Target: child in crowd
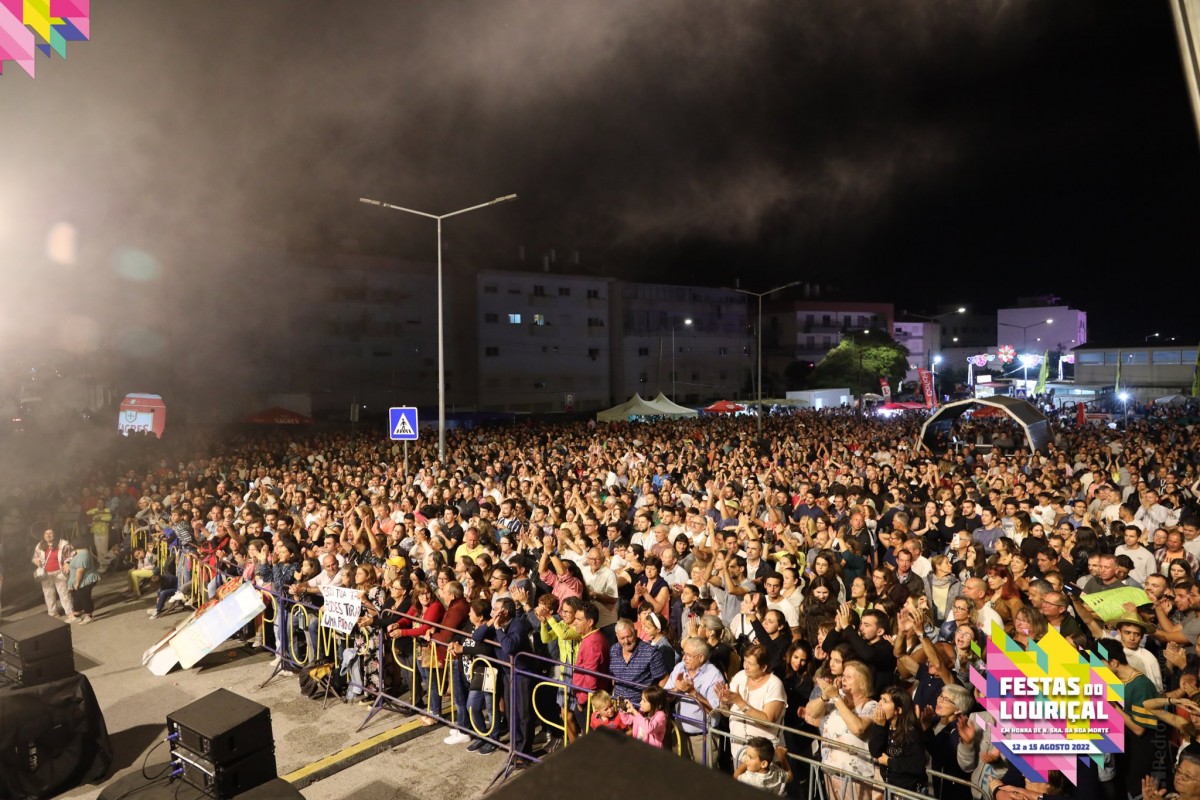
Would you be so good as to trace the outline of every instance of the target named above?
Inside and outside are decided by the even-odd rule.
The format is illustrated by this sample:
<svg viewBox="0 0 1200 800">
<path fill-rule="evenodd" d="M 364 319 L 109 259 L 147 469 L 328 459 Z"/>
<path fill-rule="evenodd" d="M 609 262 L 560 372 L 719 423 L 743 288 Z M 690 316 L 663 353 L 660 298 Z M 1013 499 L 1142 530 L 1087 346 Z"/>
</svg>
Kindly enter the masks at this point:
<svg viewBox="0 0 1200 800">
<path fill-rule="evenodd" d="M 643 691 L 639 707 L 635 709 L 625 700 L 625 707 L 620 716 L 625 724 L 631 728 L 632 735 L 638 740 L 658 748 L 662 748 L 667 728 L 667 716 L 666 712 L 667 692 L 659 686 L 650 686 Z"/>
<path fill-rule="evenodd" d="M 784 762 L 783 766 L 775 761 L 776 750 L 771 741 L 763 737 L 751 737 L 743 749 L 740 762 L 734 773 L 734 778 L 738 781 L 781 796 L 785 794 L 787 784 L 791 779 L 790 771 Z"/>
<path fill-rule="evenodd" d="M 629 729 L 630 725 L 622 719 L 616 701 L 607 691 L 599 690 L 592 695 L 591 702 L 592 713 L 590 724 L 590 729 L 608 728 L 619 732 L 623 732 Z"/>
</svg>

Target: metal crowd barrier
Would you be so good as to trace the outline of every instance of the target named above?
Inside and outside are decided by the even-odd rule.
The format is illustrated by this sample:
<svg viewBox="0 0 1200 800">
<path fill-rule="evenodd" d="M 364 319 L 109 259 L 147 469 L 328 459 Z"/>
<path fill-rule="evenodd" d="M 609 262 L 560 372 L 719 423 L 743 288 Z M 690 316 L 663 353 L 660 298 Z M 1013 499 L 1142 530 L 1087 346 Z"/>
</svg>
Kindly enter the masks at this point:
<svg viewBox="0 0 1200 800">
<path fill-rule="evenodd" d="M 645 689 L 644 685 L 615 680 L 611 674 L 593 671 L 532 653 L 521 653 L 509 658 L 474 657 L 470 669 L 481 662 L 497 670 L 497 681 L 503 679 L 503 692 L 486 692 L 491 705 L 487 730 L 478 730 L 470 713 L 467 720 L 459 720 L 454 673 L 458 656 L 450 656 L 443 644 L 418 637 L 389 638 L 384 630 L 358 629 L 377 639 L 377 691 L 365 679 L 361 685 L 350 680 L 350 687 L 375 698 L 358 730 L 363 730 L 382 709 L 403 710 L 434 719 L 455 730 L 478 737 L 507 750 L 506 761 L 491 783 L 511 774 L 517 759 L 539 764 L 540 757 L 517 750 L 517 694 L 520 678 L 528 682 L 531 712 L 548 728 L 567 738 L 565 721 L 545 718 L 536 702 L 537 692 L 552 687 L 563 695 L 565 708 L 570 692 L 588 693 L 583 734 L 590 729 L 592 691 L 564 678 L 548 676 L 529 663 L 553 668 L 569 666 L 572 674 L 589 675 L 610 683 Z M 262 617 L 263 627 L 277 628 L 281 605 L 289 623 L 286 649 L 277 640 L 269 646 L 264 632 L 264 647 L 282 659 L 263 687 L 287 665 L 297 669 L 333 659 L 332 669 L 341 669 L 341 655 L 350 638 L 318 624 L 316 636 L 301 660 L 295 646 L 296 620 L 302 618 L 305 637 L 314 616 L 318 619 L 322 609 L 258 585 L 268 606 Z M 852 800 L 844 788 L 839 797 L 830 796 L 821 777 L 840 776 L 883 795 L 883 800 L 926 800 L 926 796 L 789 751 L 788 759 L 808 770 L 808 800 Z M 775 730 L 780 741 L 785 732 L 875 762 L 869 751 L 792 727 L 754 719 L 729 709 L 719 713 L 732 718 L 742 717 L 754 725 Z M 727 738 L 736 756 L 736 745 L 745 744 L 730 733 L 710 725 L 708 714 L 702 714 L 700 722 L 703 750 L 697 763 L 708 764 L 708 748 L 715 744 L 711 736 Z M 394 667 L 408 677 L 409 687 L 406 698 L 387 693 L 387 658 Z M 436 653 L 431 654 L 425 690 L 419 697 L 421 647 L 442 648 L 446 655 L 441 666 Z M 929 786 L 957 783 L 974 792 L 982 791 L 970 781 L 928 769 Z M 673 713 L 670 723 L 677 755 L 683 755 L 682 719 L 695 726 L 696 719 Z M 392 612 L 393 616 L 424 627 L 461 636 L 464 632 L 408 614 Z M 434 715 L 429 711 L 434 690 L 443 697 L 442 714 Z M 498 734 L 495 729 L 502 702 L 508 729 Z M 409 651 L 402 652 L 401 638 L 409 638 Z M 667 692 L 676 701 L 689 698 L 676 692 Z M 501 644 L 488 640 L 498 651 Z"/>
</svg>

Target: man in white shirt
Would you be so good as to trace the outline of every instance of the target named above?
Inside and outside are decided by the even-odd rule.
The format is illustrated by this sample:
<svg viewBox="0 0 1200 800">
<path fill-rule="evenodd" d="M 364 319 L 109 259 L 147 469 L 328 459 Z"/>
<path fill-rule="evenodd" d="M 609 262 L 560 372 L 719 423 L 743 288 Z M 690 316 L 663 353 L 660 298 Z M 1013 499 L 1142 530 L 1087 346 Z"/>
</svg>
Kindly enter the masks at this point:
<svg viewBox="0 0 1200 800">
<path fill-rule="evenodd" d="M 1170 514 L 1170 510 L 1158 503 L 1159 497 L 1157 490 L 1149 489 L 1141 497 L 1141 504 L 1134 516 L 1134 520 L 1144 529 L 1151 532 L 1158 528 L 1168 527 Z"/>
<path fill-rule="evenodd" d="M 932 568 L 931 561 L 922 554 L 921 544 L 916 539 L 909 539 L 904 546 L 909 551 L 912 556 L 912 563 L 910 567 L 911 571 L 923 580 L 927 577 Z"/>
<path fill-rule="evenodd" d="M 986 600 L 988 593 L 987 587 L 984 581 L 978 578 L 971 578 L 965 583 L 962 594 L 970 599 L 975 603 L 977 610 L 977 620 L 981 629 L 987 637 L 991 637 L 994 623 L 1004 629 L 1003 620 L 1000 615 Z"/>
<path fill-rule="evenodd" d="M 773 572 L 768 574 L 764 581 L 767 607 L 780 612 L 784 617 L 794 636 L 801 635 L 798 609 L 796 605 L 787 599 L 781 596 L 782 582 L 782 576 L 778 573 Z"/>
<path fill-rule="evenodd" d="M 1130 576 L 1140 585 L 1144 584 L 1147 577 L 1157 571 L 1157 563 L 1152 552 L 1141 544 L 1142 530 L 1135 524 L 1127 524 L 1124 529 L 1124 544 L 1115 547 L 1115 556 L 1125 555 L 1129 557 L 1133 563 L 1133 567 L 1130 571 Z"/>
<path fill-rule="evenodd" d="M 596 604 L 599 614 L 597 625 L 602 631 L 617 623 L 618 583 L 614 571 L 605 564 L 604 552 L 599 548 L 591 548 L 587 553 L 587 561 L 580 569 L 591 600 Z M 603 634 L 609 638 L 610 631 Z"/>
</svg>

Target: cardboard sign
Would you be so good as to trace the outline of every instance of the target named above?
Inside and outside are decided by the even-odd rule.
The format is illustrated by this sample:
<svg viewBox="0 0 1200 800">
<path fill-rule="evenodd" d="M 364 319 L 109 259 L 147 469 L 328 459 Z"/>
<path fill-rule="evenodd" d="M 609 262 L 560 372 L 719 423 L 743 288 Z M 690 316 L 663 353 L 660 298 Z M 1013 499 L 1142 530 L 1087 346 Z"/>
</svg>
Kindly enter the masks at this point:
<svg viewBox="0 0 1200 800">
<path fill-rule="evenodd" d="M 356 626 L 361 615 L 361 608 L 362 604 L 360 592 L 355 589 L 343 587 L 322 587 L 322 594 L 324 598 L 324 609 L 321 618 L 321 627 L 331 628 L 341 634 L 350 634 Z"/>
</svg>

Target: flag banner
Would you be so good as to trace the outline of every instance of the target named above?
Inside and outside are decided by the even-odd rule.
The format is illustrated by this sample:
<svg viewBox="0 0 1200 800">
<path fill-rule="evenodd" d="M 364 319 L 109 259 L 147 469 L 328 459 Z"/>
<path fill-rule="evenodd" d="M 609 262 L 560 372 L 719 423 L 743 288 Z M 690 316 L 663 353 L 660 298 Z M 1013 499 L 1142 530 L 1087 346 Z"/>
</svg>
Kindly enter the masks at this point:
<svg viewBox="0 0 1200 800">
<path fill-rule="evenodd" d="M 918 373 L 927 409 L 932 409 L 934 402 L 934 396 L 932 374 L 929 370 L 919 369 Z"/>
</svg>

